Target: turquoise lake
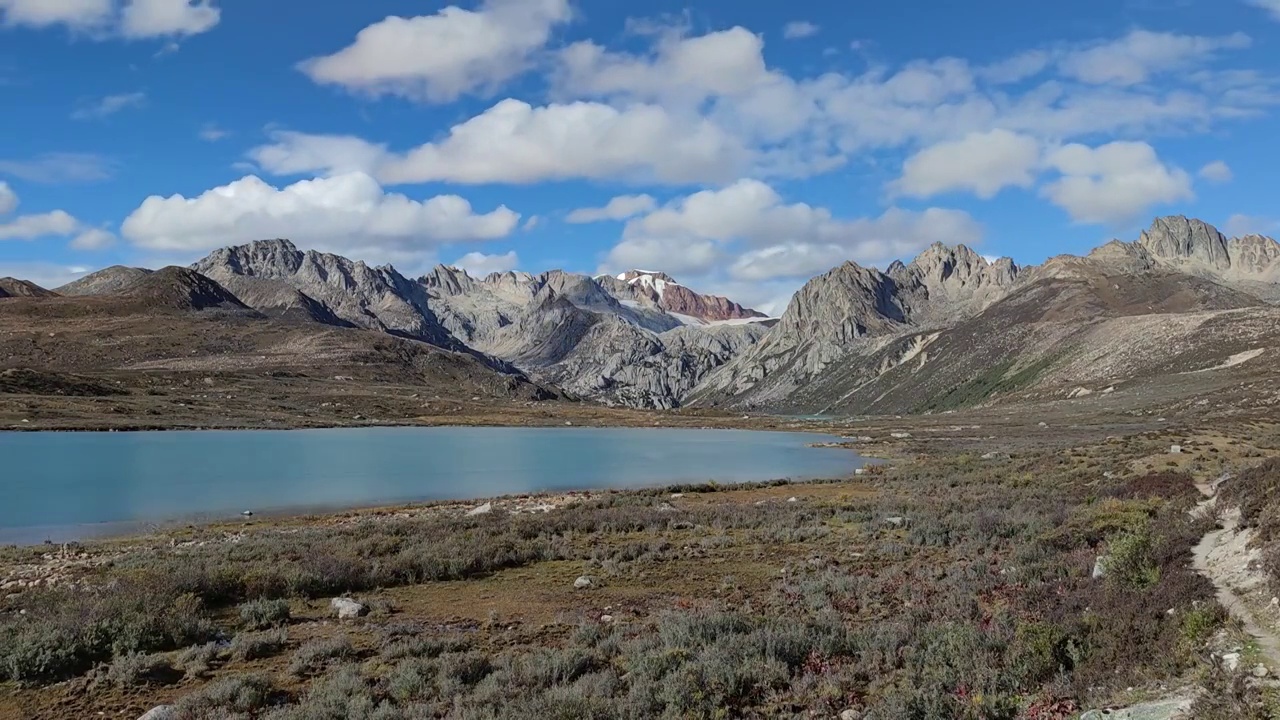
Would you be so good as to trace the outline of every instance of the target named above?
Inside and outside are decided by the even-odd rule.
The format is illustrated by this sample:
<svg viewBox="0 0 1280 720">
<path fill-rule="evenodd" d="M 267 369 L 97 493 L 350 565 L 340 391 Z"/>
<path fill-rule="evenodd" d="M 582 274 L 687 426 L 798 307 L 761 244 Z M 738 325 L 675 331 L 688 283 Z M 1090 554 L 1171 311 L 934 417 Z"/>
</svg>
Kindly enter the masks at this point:
<svg viewBox="0 0 1280 720">
<path fill-rule="evenodd" d="M 154 523 L 225 518 L 247 510 L 256 513 L 328 509 L 552 491 L 640 487 L 711 481 L 724 483 L 844 477 L 865 462 L 849 450 L 808 447 L 837 438 L 813 434 L 715 430 L 611 428 L 466 428 L 446 427 L 303 430 L 104 433 L 0 433 L 0 544 L 58 542 L 142 529 Z"/>
</svg>

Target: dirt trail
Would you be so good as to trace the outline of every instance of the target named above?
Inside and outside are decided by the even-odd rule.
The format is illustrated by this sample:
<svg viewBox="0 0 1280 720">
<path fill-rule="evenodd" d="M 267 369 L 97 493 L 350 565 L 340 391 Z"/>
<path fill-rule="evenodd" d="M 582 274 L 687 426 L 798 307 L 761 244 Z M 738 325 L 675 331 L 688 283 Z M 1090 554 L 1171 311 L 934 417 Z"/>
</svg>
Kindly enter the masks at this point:
<svg viewBox="0 0 1280 720">
<path fill-rule="evenodd" d="M 1268 623 L 1260 622 L 1251 606 L 1237 590 L 1243 577 L 1254 573 L 1248 569 L 1249 557 L 1247 538 L 1239 528 L 1239 511 L 1225 513 L 1223 527 L 1206 534 L 1193 550 L 1193 564 L 1196 570 L 1213 583 L 1220 603 L 1232 616 L 1241 622 L 1246 633 L 1255 640 L 1258 650 L 1272 670 L 1280 669 L 1280 637 Z M 1197 488 L 1207 498 L 1198 505 L 1199 512 L 1209 512 L 1216 503 L 1218 486 L 1227 478 L 1223 477 L 1212 483 L 1197 483 Z"/>
</svg>

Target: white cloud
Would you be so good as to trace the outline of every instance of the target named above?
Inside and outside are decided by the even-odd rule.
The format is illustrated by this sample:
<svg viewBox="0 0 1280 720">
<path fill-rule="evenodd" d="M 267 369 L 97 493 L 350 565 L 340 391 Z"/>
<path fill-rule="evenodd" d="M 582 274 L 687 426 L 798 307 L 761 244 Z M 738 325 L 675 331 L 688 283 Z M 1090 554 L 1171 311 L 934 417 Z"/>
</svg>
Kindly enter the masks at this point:
<svg viewBox="0 0 1280 720">
<path fill-rule="evenodd" d="M 446 242 L 501 238 L 515 229 L 521 216 L 503 206 L 486 214 L 475 214 L 467 200 L 455 195 L 441 195 L 420 202 L 399 194 L 386 193 L 372 177 L 359 173 L 350 173 L 329 178 L 301 181 L 278 190 L 252 175 L 188 199 L 180 195 L 147 198 L 122 224 L 122 234 L 137 246 L 160 251 L 201 251 L 262 238 L 287 237 L 325 250 L 388 260 L 418 259 L 425 253 Z"/>
<path fill-rule="evenodd" d="M 892 185 L 901 194 L 917 197 L 929 197 L 953 190 L 965 190 L 987 200 L 1007 186 L 1030 187 L 1035 181 L 1035 170 L 1040 161 L 1040 144 L 1036 139 L 1001 129 L 983 133 L 970 133 L 961 139 L 939 143 L 917 153 L 904 163 L 902 177 Z"/>
<path fill-rule="evenodd" d="M 611 220 L 622 220 L 638 214 L 650 211 L 656 207 L 656 201 L 652 196 L 645 194 L 639 195 L 625 195 L 612 198 L 604 207 L 596 208 L 582 208 L 571 211 L 566 218 L 567 222 L 577 224 L 590 223 Z"/>
<path fill-rule="evenodd" d="M 6 182 L 0 181 L 0 216 L 8 215 L 16 210 L 19 204 L 19 199 L 17 195 Z"/>
<path fill-rule="evenodd" d="M 1061 173 L 1062 177 L 1043 188 L 1043 194 L 1055 204 L 1067 211 L 1076 222 L 1120 225 L 1137 219 L 1152 206 L 1195 199 L 1190 177 L 1184 170 L 1161 163 L 1154 149 L 1147 143 L 1118 141 L 1094 148 L 1079 144 L 1068 145 L 1048 154 L 1047 163 Z"/>
<path fill-rule="evenodd" d="M 1202 167 L 1198 172 L 1199 177 L 1214 183 L 1223 183 L 1230 182 L 1233 178 L 1233 173 L 1230 167 L 1224 161 L 1213 161 Z"/>
<path fill-rule="evenodd" d="M 810 37 L 816 34 L 820 31 L 820 27 L 812 22 L 804 21 L 794 21 L 786 24 L 783 29 L 783 37 L 786 39 L 800 39 Z"/>
<path fill-rule="evenodd" d="M 117 0 L 0 0 L 0 18 L 5 25 L 41 28 L 63 25 L 74 32 L 87 34 L 96 39 L 119 37 L 134 39 L 185 36 L 207 32 L 217 25 L 220 19 L 220 11 L 211 0 L 124 0 L 123 5 Z"/>
<path fill-rule="evenodd" d="M 557 82 L 561 92 L 582 96 L 607 96 L 624 94 L 639 99 L 651 100 L 676 96 L 696 100 L 715 95 L 734 95 L 750 91 L 769 76 L 763 57 L 763 40 L 743 26 L 692 37 L 685 36 L 680 28 L 659 33 L 652 52 L 642 55 L 612 52 L 590 41 L 574 43 L 559 52 L 560 67 Z"/>
<path fill-rule="evenodd" d="M 1006 84 L 1019 82 L 1038 75 L 1047 68 L 1052 58 L 1052 54 L 1044 50 L 1033 50 L 1023 52 L 981 68 L 977 73 L 984 79 L 995 84 Z"/>
<path fill-rule="evenodd" d="M 101 228 L 87 228 L 82 231 L 71 240 L 70 244 L 72 248 L 84 250 L 95 250 L 107 248 L 115 243 L 116 238 L 114 234 Z"/>
<path fill-rule="evenodd" d="M 84 31 L 100 27 L 109 22 L 114 12 L 114 0 L 0 0 L 0 15 L 6 25 L 42 28 L 58 25 L 64 25 L 74 30 Z"/>
<path fill-rule="evenodd" d="M 106 231 L 95 231 L 85 226 L 73 216 L 65 211 L 59 210 L 36 214 L 22 215 L 9 219 L 4 217 L 15 212 L 20 204 L 19 197 L 7 183 L 0 182 L 0 240 L 19 240 L 26 241 L 49 237 L 66 237 L 74 235 Z M 92 239 L 100 241 L 101 237 L 96 236 Z"/>
<path fill-rule="evenodd" d="M 220 22 L 221 10 L 212 4 L 212 0 L 128 0 L 121 11 L 120 32 L 124 37 L 132 39 L 196 35 L 209 31 Z"/>
<path fill-rule="evenodd" d="M 670 237 L 633 237 L 624 239 L 609 251 L 599 271 L 611 273 L 643 268 L 656 269 L 679 276 L 690 273 L 706 273 L 715 267 L 725 259 L 724 250 L 711 240 Z"/>
<path fill-rule="evenodd" d="M 230 136 L 231 132 L 220 127 L 215 123 L 208 123 L 201 128 L 198 134 L 199 138 L 207 142 L 217 142 Z"/>
<path fill-rule="evenodd" d="M 1220 37 L 1206 37 L 1135 30 L 1123 38 L 1068 53 L 1060 62 L 1061 71 L 1067 76 L 1088 83 L 1101 84 L 1132 85 L 1148 81 L 1153 75 L 1182 68 L 1211 57 L 1221 50 L 1240 49 L 1250 47 L 1251 39 L 1242 32 Z"/>
<path fill-rule="evenodd" d="M 1245 0 L 1249 4 L 1269 12 L 1273 19 L 1280 21 L 1280 0 Z"/>
<path fill-rule="evenodd" d="M 1227 236 L 1237 237 L 1254 234 L 1273 236 L 1280 228 L 1280 222 L 1273 218 L 1255 215 L 1232 214 L 1223 226 L 1223 231 Z"/>
<path fill-rule="evenodd" d="M 114 163 L 99 155 L 76 153 L 51 153 L 24 160 L 0 159 L 0 174 L 7 174 L 30 182 L 45 183 L 88 182 L 109 179 L 114 171 Z"/>
<path fill-rule="evenodd" d="M 572 178 L 611 179 L 620 177 L 670 183 L 726 180 L 747 165 L 747 151 L 724 131 L 705 119 L 673 116 L 657 105 L 633 105 L 622 110 L 603 103 L 581 102 L 534 107 L 521 101 L 507 99 L 450 130 L 447 137 L 400 154 L 354 137 L 309 135 L 289 132 L 275 133 L 273 144 L 254 149 L 249 156 L 264 169 L 275 174 L 366 172 L 388 185 L 437 181 L 471 184 L 498 182 L 523 183 Z"/>
<path fill-rule="evenodd" d="M 628 222 L 621 241 L 612 249 L 601 268 L 604 272 L 654 266 L 672 272 L 706 273 L 737 256 L 728 269 L 729 276 L 742 280 L 758 280 L 787 277 L 806 277 L 850 258 L 867 264 L 885 261 L 920 249 L 936 241 L 973 243 L 980 239 L 983 229 L 965 212 L 932 208 L 919 213 L 893 208 L 876 218 L 838 219 L 829 210 L 800 203 L 786 204 L 773 188 L 756 180 L 742 180 L 720 189 L 697 192 Z"/>
<path fill-rule="evenodd" d="M 104 118 L 130 108 L 138 108 L 145 105 L 147 98 L 145 93 L 141 92 L 109 95 L 79 108 L 72 113 L 71 118 L 77 120 L 87 120 Z"/>
<path fill-rule="evenodd" d="M 422 101 L 448 102 L 468 93 L 493 91 L 503 82 L 529 69 L 530 57 L 545 45 L 554 27 L 569 20 L 572 15 L 568 0 L 487 0 L 475 12 L 449 5 L 434 15 L 407 18 L 392 16 L 361 30 L 353 43 L 335 54 L 306 60 L 298 67 L 317 83 L 339 85 L 351 91 L 373 95 L 396 95 Z"/>
<path fill-rule="evenodd" d="M 479 252 L 468 253 L 452 263 L 453 267 L 461 268 L 475 276 L 482 277 L 494 272 L 504 272 L 517 269 L 520 260 L 515 250 L 503 254 L 486 254 Z"/>
<path fill-rule="evenodd" d="M 526 220 L 522 226 L 522 230 L 527 232 L 533 230 L 541 224 L 542 220 L 541 216 L 537 215 L 532 215 Z"/>
<path fill-rule="evenodd" d="M 19 216 L 11 220 L 0 223 L 0 240 L 33 240 L 39 238 L 53 236 L 67 236 L 76 232 L 81 224 L 70 214 L 61 210 L 56 210 L 51 212 Z"/>
</svg>

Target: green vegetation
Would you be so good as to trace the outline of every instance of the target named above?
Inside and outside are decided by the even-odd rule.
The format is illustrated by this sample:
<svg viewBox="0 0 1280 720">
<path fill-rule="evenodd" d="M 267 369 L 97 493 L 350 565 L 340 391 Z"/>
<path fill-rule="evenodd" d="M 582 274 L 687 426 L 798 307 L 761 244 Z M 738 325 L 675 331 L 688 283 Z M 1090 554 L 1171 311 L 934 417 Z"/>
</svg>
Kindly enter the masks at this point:
<svg viewBox="0 0 1280 720">
<path fill-rule="evenodd" d="M 1014 392 L 1031 384 L 1059 358 L 1047 355 L 1017 370 L 1012 369 L 1015 361 L 1011 359 L 994 365 L 987 369 L 980 375 L 947 391 L 947 392 L 928 401 L 914 411 L 915 413 L 936 412 L 959 409 L 975 405 L 998 393 Z"/>
</svg>

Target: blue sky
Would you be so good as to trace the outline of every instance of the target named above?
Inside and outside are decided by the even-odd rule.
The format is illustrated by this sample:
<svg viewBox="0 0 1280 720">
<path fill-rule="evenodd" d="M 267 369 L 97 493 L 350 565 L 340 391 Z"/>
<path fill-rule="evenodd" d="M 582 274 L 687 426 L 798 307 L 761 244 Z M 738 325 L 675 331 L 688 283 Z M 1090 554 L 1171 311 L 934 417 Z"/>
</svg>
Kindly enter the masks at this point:
<svg viewBox="0 0 1280 720">
<path fill-rule="evenodd" d="M 1158 213 L 1198 215 L 1232 233 L 1274 233 L 1280 58 L 1280 0 L 1082 0 L 1072 3 L 910 0 L 876 3 L 729 1 L 623 3 L 601 0 L 486 0 L 455 5 L 407 0 L 348 2 L 284 0 L 0 0 L 0 272 L 56 286 L 89 267 L 187 263 L 220 246 L 273 236 L 416 273 L 439 261 L 477 269 L 617 271 L 636 266 L 666 270 L 688 284 L 776 311 L 805 279 L 847 259 L 882 266 L 940 240 L 1031 263 L 1062 252 L 1081 252 L 1113 237 L 1132 239 Z"/>
</svg>

